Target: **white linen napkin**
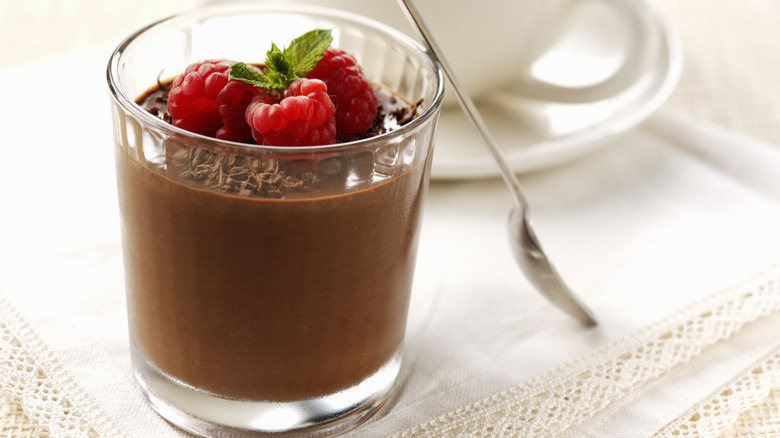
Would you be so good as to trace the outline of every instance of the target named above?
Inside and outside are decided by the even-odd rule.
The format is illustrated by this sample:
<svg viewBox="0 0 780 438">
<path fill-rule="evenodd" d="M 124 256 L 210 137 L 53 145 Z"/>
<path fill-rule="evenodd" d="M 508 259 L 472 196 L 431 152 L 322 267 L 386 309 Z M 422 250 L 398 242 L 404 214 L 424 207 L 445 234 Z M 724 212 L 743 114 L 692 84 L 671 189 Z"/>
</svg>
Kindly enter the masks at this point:
<svg viewBox="0 0 780 438">
<path fill-rule="evenodd" d="M 645 126 L 629 133 L 579 161 L 520 178 L 529 198 L 533 223 L 542 244 L 567 282 L 596 313 L 600 326 L 587 331 L 542 298 L 522 276 L 509 251 L 505 224 L 512 200 L 500 180 L 433 182 L 427 198 L 405 350 L 405 362 L 396 396 L 382 413 L 354 432 L 352 436 L 382 436 L 399 432 L 490 396 L 585 355 L 772 265 L 780 259 L 780 149 L 715 128 L 661 113 Z M 0 73 L 5 104 L 0 110 L 10 129 L 0 130 L 0 142 L 6 150 L 0 184 L 4 223 L 0 231 L 0 381 L 0 390 L 23 402 L 26 414 L 52 428 L 54 436 L 96 436 L 157 437 L 185 436 L 153 413 L 133 386 L 128 353 L 122 269 L 107 90 L 103 73 L 109 50 L 103 49 Z M 716 371 L 689 369 L 692 380 L 676 374 L 656 386 L 648 406 L 635 400 L 624 409 L 642 409 L 643 421 L 618 421 L 616 415 L 589 429 L 593 436 L 638 436 L 651 433 L 766 352 L 770 338 L 758 328 L 749 339 L 713 353 L 720 363 Z M 45 83 L 54 64 L 64 86 L 53 88 L 44 102 L 28 100 L 27 88 L 7 84 Z"/>
</svg>

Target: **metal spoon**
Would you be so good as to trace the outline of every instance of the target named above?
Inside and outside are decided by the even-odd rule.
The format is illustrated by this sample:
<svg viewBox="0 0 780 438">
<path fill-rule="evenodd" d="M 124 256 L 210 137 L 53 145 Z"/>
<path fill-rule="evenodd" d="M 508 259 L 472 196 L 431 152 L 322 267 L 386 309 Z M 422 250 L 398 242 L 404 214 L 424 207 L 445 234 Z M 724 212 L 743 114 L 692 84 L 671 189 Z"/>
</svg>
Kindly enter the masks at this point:
<svg viewBox="0 0 780 438">
<path fill-rule="evenodd" d="M 529 224 L 528 205 L 515 174 L 509 166 L 502 152 L 497 146 L 472 100 L 460 84 L 453 71 L 411 0 L 397 0 L 403 10 L 443 69 L 461 106 L 497 162 L 504 180 L 514 195 L 517 203 L 510 214 L 508 223 L 513 255 L 530 282 L 555 305 L 584 324 L 590 326 L 598 324 L 591 313 L 565 284 L 545 255 Z"/>
</svg>

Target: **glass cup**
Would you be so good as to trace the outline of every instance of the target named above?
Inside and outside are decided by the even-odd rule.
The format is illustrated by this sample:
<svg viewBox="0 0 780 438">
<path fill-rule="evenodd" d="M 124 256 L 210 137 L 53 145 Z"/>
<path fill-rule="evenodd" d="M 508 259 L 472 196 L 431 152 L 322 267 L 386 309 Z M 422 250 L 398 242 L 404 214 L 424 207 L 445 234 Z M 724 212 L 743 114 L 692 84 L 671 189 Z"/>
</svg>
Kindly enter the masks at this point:
<svg viewBox="0 0 780 438">
<path fill-rule="evenodd" d="M 385 402 L 399 374 L 409 298 L 415 264 L 419 225 L 443 91 L 443 77 L 436 63 L 420 45 L 394 29 L 353 14 L 317 7 L 244 5 L 197 10 L 157 22 L 132 35 L 115 50 L 107 69 L 111 94 L 131 352 L 135 378 L 143 395 L 164 418 L 188 431 L 208 436 L 240 436 L 287 431 L 323 434 L 344 431 L 362 422 Z M 134 101 L 162 79 L 173 77 L 194 61 L 215 58 L 261 63 L 272 40 L 280 47 L 314 27 L 333 29 L 334 45 L 354 54 L 371 81 L 389 92 L 379 93 L 386 108 L 405 100 L 418 114 L 392 131 L 367 139 L 327 146 L 288 148 L 232 143 L 190 133 L 171 126 L 138 106 Z"/>
</svg>

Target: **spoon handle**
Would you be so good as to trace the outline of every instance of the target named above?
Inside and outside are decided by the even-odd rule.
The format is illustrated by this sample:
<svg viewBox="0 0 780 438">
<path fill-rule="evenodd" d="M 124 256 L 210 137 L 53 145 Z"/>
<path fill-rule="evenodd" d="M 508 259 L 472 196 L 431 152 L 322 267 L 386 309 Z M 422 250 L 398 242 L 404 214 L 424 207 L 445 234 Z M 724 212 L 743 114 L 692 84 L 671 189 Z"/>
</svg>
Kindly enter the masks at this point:
<svg viewBox="0 0 780 438">
<path fill-rule="evenodd" d="M 508 164 L 504 155 L 493 139 L 473 101 L 465 90 L 452 70 L 442 51 L 429 31 L 420 14 L 412 2 L 408 0 L 398 0 L 399 4 L 405 9 L 409 18 L 416 24 L 416 28 L 440 65 L 453 89 L 455 95 L 463 109 L 467 114 L 470 121 L 494 157 L 500 169 L 500 173 L 514 195 L 519 207 L 523 210 L 527 208 L 527 203 L 514 172 Z"/>
</svg>

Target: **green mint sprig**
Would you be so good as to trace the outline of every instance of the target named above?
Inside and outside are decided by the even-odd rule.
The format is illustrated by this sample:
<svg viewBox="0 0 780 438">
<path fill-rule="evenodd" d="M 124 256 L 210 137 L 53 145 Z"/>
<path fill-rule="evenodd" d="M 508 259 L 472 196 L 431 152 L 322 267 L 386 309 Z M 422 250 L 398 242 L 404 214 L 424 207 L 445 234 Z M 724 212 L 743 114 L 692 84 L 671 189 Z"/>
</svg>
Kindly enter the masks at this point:
<svg viewBox="0 0 780 438">
<path fill-rule="evenodd" d="M 234 64 L 229 71 L 229 78 L 256 86 L 270 92 L 276 91 L 280 92 L 287 88 L 293 80 L 305 77 L 316 65 L 323 56 L 326 50 L 333 40 L 331 30 L 318 29 L 306 33 L 292 41 L 289 46 L 282 51 L 273 42 L 271 48 L 266 54 L 265 69 L 261 72 L 241 62 Z"/>
</svg>

